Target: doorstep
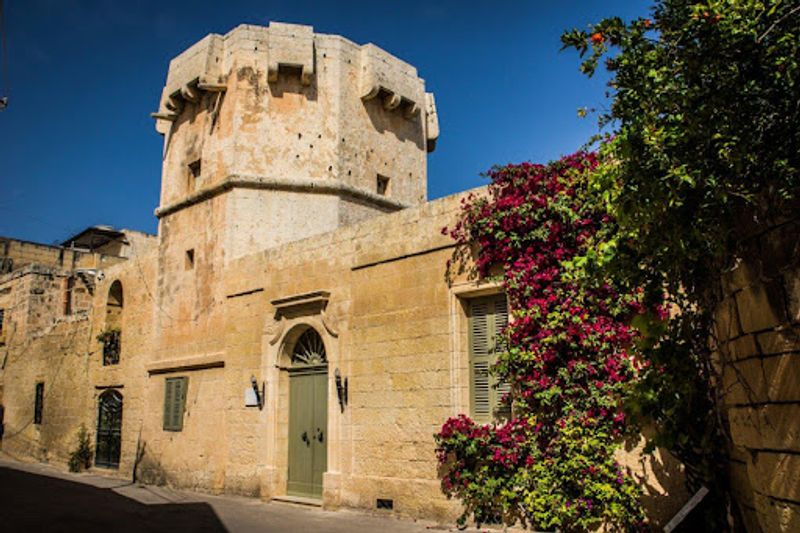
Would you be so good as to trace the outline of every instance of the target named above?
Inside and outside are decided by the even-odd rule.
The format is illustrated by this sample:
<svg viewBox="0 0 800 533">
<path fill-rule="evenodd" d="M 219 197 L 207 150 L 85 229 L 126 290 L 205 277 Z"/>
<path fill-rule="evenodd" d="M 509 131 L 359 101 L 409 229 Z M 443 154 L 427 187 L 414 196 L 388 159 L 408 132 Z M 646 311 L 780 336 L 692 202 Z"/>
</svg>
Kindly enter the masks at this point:
<svg viewBox="0 0 800 533">
<path fill-rule="evenodd" d="M 271 501 L 275 502 L 286 503 L 311 507 L 321 508 L 323 503 L 321 499 L 306 497 L 287 495 L 280 496 L 276 496 L 272 497 Z"/>
</svg>

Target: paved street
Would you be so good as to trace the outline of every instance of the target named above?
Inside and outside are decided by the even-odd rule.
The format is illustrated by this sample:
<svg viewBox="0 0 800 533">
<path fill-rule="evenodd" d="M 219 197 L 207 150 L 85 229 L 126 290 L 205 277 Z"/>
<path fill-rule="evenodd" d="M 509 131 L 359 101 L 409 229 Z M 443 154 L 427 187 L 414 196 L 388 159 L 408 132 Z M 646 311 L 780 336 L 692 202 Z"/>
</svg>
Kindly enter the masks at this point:
<svg viewBox="0 0 800 533">
<path fill-rule="evenodd" d="M 198 532 L 282 532 L 305 531 L 340 533 L 362 532 L 407 533 L 449 529 L 434 524 L 401 520 L 345 510 L 333 512 L 283 503 L 264 503 L 256 499 L 231 496 L 214 496 L 130 483 L 126 481 L 87 473 L 77 474 L 64 473 L 46 465 L 21 463 L 0 455 L 0 527 L 3 531 L 94 532 L 173 532 L 177 531 Z"/>
</svg>

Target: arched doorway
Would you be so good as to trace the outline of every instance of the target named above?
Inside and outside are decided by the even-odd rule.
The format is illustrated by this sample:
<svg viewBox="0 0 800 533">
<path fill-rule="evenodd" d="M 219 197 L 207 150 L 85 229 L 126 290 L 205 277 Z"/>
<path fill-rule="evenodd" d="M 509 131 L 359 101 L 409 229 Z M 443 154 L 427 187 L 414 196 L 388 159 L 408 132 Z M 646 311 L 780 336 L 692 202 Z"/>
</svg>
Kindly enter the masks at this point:
<svg viewBox="0 0 800 533">
<path fill-rule="evenodd" d="M 124 299 L 122 285 L 119 280 L 115 280 L 110 287 L 107 300 L 106 311 L 105 330 L 98 338 L 103 342 L 103 366 L 119 364 L 120 357 L 122 326 L 122 318 Z"/>
<path fill-rule="evenodd" d="M 322 477 L 327 468 L 327 379 L 327 358 L 324 344 L 317 331 L 309 327 L 302 332 L 295 342 L 291 351 L 291 366 L 289 370 L 290 395 L 289 402 L 288 475 L 287 493 L 291 495 L 319 498 L 322 496 Z"/>
<path fill-rule="evenodd" d="M 98 406 L 98 416 L 95 461 L 96 467 L 118 468 L 120 459 L 121 447 L 121 433 L 123 409 L 123 398 L 121 393 L 115 390 L 109 390 L 100 395 Z"/>
</svg>

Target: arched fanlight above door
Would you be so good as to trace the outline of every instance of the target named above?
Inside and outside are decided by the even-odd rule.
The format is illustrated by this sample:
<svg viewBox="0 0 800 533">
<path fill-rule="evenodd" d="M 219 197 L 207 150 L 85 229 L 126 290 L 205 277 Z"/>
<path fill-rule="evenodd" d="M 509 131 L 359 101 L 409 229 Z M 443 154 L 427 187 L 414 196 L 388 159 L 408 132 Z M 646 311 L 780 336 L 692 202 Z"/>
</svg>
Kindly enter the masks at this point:
<svg viewBox="0 0 800 533">
<path fill-rule="evenodd" d="M 327 363 L 325 347 L 321 337 L 314 328 L 308 328 L 300 335 L 293 348 L 291 357 L 293 366 L 314 366 L 323 365 Z"/>
</svg>

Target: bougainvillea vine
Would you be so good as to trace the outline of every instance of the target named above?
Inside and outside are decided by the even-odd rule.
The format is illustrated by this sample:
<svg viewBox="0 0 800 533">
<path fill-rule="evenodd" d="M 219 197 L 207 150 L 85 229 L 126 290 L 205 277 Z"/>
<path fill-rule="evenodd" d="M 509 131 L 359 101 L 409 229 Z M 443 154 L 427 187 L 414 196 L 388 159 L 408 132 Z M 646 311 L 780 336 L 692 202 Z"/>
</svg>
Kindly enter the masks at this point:
<svg viewBox="0 0 800 533">
<path fill-rule="evenodd" d="M 493 168 L 487 195 L 472 195 L 464 199 L 461 217 L 453 227 L 444 229 L 460 244 L 462 266 L 467 255 L 481 279 L 500 274 L 513 317 L 503 336 L 493 373 L 512 387 L 506 400 L 514 405 L 512 419 L 482 426 L 464 415 L 448 420 L 436 436 L 444 493 L 462 500 L 465 510 L 460 522 L 473 518 L 477 522 L 521 523 L 541 529 L 586 530 L 601 526 L 629 529 L 644 527 L 639 488 L 614 457 L 627 427 L 622 405 L 638 375 L 637 332 L 631 325 L 632 318 L 643 313 L 641 293 L 597 275 L 605 255 L 612 255 L 614 221 L 586 195 L 586 176 L 599 165 L 597 154 L 579 152 L 546 165 L 526 163 Z"/>
</svg>

